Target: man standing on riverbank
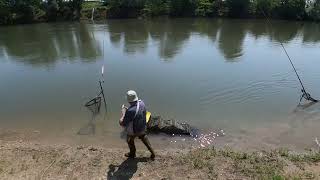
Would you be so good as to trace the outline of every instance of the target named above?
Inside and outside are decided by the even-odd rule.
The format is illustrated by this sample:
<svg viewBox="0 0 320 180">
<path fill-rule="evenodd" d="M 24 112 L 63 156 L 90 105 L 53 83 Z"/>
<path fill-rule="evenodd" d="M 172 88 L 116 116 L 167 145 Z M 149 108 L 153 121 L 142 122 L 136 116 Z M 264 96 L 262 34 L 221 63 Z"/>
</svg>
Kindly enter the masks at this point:
<svg viewBox="0 0 320 180">
<path fill-rule="evenodd" d="M 124 105 L 122 105 L 122 112 L 121 110 L 122 115 L 119 122 L 121 126 L 125 127 L 125 129 L 127 133 L 127 141 L 130 151 L 129 153 L 125 154 L 125 156 L 131 158 L 135 158 L 136 154 L 136 150 L 134 140 L 137 136 L 141 140 L 151 153 L 150 159 L 154 159 L 155 158 L 155 154 L 146 135 L 146 108 L 144 102 L 141 100 L 139 100 L 136 92 L 132 90 L 131 90 L 126 93 L 128 103 L 131 105 L 128 108 Z"/>
</svg>

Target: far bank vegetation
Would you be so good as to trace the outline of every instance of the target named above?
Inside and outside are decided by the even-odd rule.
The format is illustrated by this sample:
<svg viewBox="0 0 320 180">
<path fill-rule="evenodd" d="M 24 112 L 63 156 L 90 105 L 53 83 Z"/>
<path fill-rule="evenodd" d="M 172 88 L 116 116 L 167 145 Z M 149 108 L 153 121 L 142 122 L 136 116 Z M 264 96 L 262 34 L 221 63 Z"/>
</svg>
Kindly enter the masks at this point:
<svg viewBox="0 0 320 180">
<path fill-rule="evenodd" d="M 280 19 L 320 21 L 320 0 L 107 0 L 99 2 L 89 2 L 81 0 L 71 0 L 67 1 L 63 0 L 0 0 L 0 24 L 11 24 L 24 23 L 62 21 L 78 20 L 82 17 L 89 18 L 92 16 L 91 12 L 94 7 L 97 11 L 96 18 L 127 18 L 165 16 L 176 17 L 219 17 L 242 18 L 264 18 L 264 14 L 271 18 Z"/>
</svg>

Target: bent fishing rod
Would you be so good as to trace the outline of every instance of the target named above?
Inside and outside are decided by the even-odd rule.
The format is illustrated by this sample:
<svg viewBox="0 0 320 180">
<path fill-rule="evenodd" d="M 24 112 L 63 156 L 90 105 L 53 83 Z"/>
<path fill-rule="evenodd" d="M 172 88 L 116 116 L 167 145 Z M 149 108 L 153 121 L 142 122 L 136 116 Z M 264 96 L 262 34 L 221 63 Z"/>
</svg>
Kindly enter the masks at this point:
<svg viewBox="0 0 320 180">
<path fill-rule="evenodd" d="M 302 80 L 299 75 L 296 68 L 295 67 L 291 58 L 284 45 L 281 41 L 282 40 L 279 40 L 280 44 L 288 59 L 289 60 L 292 67 L 299 81 L 302 88 L 301 90 L 302 94 L 300 98 L 300 100 L 299 104 L 301 103 L 302 99 L 304 99 L 308 101 L 314 102 L 315 103 L 319 101 L 315 99 L 311 97 L 311 96 L 306 90 L 304 85 L 303 84 Z M 270 27 L 271 28 L 273 27 L 271 22 L 269 18 L 262 9 L 260 9 L 262 13 L 266 19 L 267 23 Z"/>
</svg>

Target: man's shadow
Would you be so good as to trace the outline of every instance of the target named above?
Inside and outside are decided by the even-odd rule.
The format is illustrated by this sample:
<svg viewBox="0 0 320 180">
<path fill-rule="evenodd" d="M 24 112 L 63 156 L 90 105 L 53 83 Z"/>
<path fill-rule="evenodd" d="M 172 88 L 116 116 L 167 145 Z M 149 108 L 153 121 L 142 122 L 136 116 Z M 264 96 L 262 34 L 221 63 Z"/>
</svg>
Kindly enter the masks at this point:
<svg viewBox="0 0 320 180">
<path fill-rule="evenodd" d="M 107 179 L 112 180 L 127 180 L 132 178 L 132 177 L 136 172 L 138 168 L 138 163 L 141 162 L 146 162 L 150 159 L 145 157 L 144 157 L 142 158 L 129 158 L 127 159 L 119 165 L 115 165 L 111 164 L 109 166 L 109 170 L 107 174 Z"/>
</svg>

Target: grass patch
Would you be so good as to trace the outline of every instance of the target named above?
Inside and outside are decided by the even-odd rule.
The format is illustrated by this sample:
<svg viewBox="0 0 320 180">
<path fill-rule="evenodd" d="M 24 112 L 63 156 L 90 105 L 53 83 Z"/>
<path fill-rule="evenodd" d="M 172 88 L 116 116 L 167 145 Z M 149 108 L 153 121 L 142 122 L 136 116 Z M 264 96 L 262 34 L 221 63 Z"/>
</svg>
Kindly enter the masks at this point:
<svg viewBox="0 0 320 180">
<path fill-rule="evenodd" d="M 281 180 L 288 179 L 284 169 L 290 164 L 294 163 L 303 164 L 300 162 L 311 163 L 316 163 L 320 162 L 320 152 L 312 152 L 304 154 L 292 154 L 289 150 L 284 148 L 272 151 L 266 152 L 243 152 L 235 151 L 229 148 L 217 150 L 213 148 L 211 149 L 200 149 L 192 151 L 185 155 L 181 158 L 183 162 L 188 164 L 197 169 L 206 170 L 208 174 L 216 175 L 219 174 L 231 174 L 237 177 L 246 177 L 252 179 L 266 179 Z M 302 174 L 298 175 L 296 179 L 312 179 L 316 177 L 315 173 L 302 170 Z M 223 164 L 223 167 L 220 165 Z"/>
<path fill-rule="evenodd" d="M 213 167 L 214 167 L 214 161 L 210 161 L 217 155 L 217 153 L 215 149 L 202 149 L 198 150 L 188 154 L 188 155 L 183 158 L 182 158 L 184 162 L 189 163 L 191 164 L 193 168 L 200 169 L 208 167 L 208 168 Z"/>
<path fill-rule="evenodd" d="M 312 163 L 316 163 L 320 162 L 320 152 L 309 152 L 311 153 L 303 154 L 290 154 L 288 157 L 289 160 L 293 162 L 297 162 Z"/>
<path fill-rule="evenodd" d="M 233 162 L 233 169 L 236 174 L 241 174 L 247 177 L 262 179 L 281 179 L 279 175 L 283 172 L 283 170 L 285 163 L 280 159 L 279 159 L 278 155 L 272 152 L 269 153 L 265 152 L 255 152 L 251 153 L 239 152 L 234 151 L 230 149 L 226 149 L 224 150 L 220 150 L 220 154 L 224 156 L 225 157 L 230 158 Z"/>
</svg>

